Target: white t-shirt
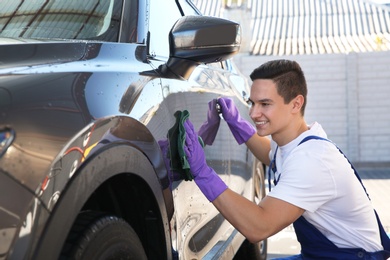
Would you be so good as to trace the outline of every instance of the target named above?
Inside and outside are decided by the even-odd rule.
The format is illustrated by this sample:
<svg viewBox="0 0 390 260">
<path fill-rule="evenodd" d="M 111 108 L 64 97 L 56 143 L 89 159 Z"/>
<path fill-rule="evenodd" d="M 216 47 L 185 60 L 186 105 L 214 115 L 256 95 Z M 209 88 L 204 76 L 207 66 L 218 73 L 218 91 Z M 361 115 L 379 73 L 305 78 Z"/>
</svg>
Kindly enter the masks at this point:
<svg viewBox="0 0 390 260">
<path fill-rule="evenodd" d="M 369 252 L 383 250 L 377 223 L 373 208 L 363 188 L 350 165 L 334 144 L 323 140 L 310 140 L 298 146 L 299 142 L 307 136 L 314 135 L 327 138 L 326 134 L 319 123 L 314 123 L 303 133 L 299 137 L 287 144 L 277 149 L 276 164 L 277 169 L 276 180 L 280 176 L 278 183 L 268 195 L 288 202 L 305 210 L 303 216 L 331 241 L 340 248 L 362 248 Z M 273 159 L 277 144 L 272 140 L 270 158 Z"/>
</svg>

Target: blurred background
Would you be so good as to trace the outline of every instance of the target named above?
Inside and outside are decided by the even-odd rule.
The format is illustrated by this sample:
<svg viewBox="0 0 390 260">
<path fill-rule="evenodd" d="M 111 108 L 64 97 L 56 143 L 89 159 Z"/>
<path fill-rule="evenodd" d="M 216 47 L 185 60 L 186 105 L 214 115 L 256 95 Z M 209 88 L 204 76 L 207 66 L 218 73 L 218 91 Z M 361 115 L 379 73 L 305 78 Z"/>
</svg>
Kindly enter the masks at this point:
<svg viewBox="0 0 390 260">
<path fill-rule="evenodd" d="M 308 123 L 316 121 L 323 125 L 329 136 L 343 151 L 353 163 L 359 166 L 390 166 L 390 74 L 390 1 L 346 0 L 248 0 L 244 1 L 194 0 L 199 9 L 207 15 L 223 17 L 239 22 L 242 29 L 242 44 L 240 53 L 233 58 L 237 66 L 247 78 L 254 68 L 271 59 L 293 59 L 300 63 L 307 77 L 309 92 L 305 118 Z"/>
<path fill-rule="evenodd" d="M 389 195 L 388 190 L 390 183 L 390 27 L 390 1 L 380 0 L 372 1 L 364 0 L 231 0 L 192 0 L 205 15 L 227 18 L 241 24 L 242 36 L 240 53 L 233 58 L 237 66 L 250 82 L 249 75 L 256 67 L 269 60 L 278 59 L 291 59 L 300 63 L 308 82 L 308 101 L 305 114 L 307 123 L 318 122 L 323 126 L 331 140 L 335 142 L 357 168 L 366 188 L 387 232 L 390 232 L 390 213 L 386 199 Z M 292 225 L 283 231 L 268 239 L 269 258 L 300 253 L 300 249 Z"/>
</svg>

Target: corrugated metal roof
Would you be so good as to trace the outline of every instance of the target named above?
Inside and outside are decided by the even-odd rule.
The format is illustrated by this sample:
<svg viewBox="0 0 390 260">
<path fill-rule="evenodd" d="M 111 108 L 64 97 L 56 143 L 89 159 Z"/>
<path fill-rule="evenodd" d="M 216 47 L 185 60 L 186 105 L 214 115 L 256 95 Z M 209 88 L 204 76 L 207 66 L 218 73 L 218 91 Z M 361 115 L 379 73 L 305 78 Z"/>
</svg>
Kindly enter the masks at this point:
<svg viewBox="0 0 390 260">
<path fill-rule="evenodd" d="M 369 1 L 360 0 L 249 0 L 252 8 L 252 17 L 251 26 L 252 32 L 251 55 L 285 55 L 339 53 L 379 51 L 386 51 L 390 49 L 390 8 L 384 5 L 375 4 Z"/>
<path fill-rule="evenodd" d="M 210 16 L 221 17 L 223 16 L 222 0 L 192 0 L 192 1 L 195 5 L 202 13 L 202 14 Z"/>
<path fill-rule="evenodd" d="M 225 0 L 223 4 L 220 0 L 192 0 L 204 14 L 222 17 L 223 7 L 230 8 L 235 7 L 242 8 L 243 3 L 246 4 L 246 8 L 251 10 L 251 19 L 250 30 L 252 31 L 250 49 L 251 55 L 286 55 L 309 54 L 341 53 L 358 52 L 385 51 L 390 50 L 390 6 L 377 4 L 367 0 L 258 0 L 236 1 L 233 5 L 231 0 Z"/>
</svg>

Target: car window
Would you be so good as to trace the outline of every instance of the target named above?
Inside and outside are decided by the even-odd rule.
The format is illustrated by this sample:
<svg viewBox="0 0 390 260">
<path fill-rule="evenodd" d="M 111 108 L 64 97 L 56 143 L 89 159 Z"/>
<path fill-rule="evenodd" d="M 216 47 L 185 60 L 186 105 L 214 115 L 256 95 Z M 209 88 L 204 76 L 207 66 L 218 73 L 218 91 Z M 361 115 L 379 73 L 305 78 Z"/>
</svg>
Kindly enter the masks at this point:
<svg viewBox="0 0 390 260">
<path fill-rule="evenodd" d="M 108 41 L 117 41 L 119 33 L 120 17 L 122 6 L 122 0 L 90 0 L 86 1 L 72 0 L 36 0 L 32 1 L 18 0 L 2 0 L 0 12 L 0 37 L 15 38 L 38 39 L 92 39 Z"/>
<path fill-rule="evenodd" d="M 155 0 L 157 1 L 151 1 L 150 8 L 150 24 L 149 28 L 150 34 L 150 47 L 149 51 L 152 56 L 159 57 L 169 57 L 169 33 L 171 29 L 176 22 L 181 16 L 180 11 L 175 2 L 175 0 L 171 0 L 167 1 Z"/>
</svg>

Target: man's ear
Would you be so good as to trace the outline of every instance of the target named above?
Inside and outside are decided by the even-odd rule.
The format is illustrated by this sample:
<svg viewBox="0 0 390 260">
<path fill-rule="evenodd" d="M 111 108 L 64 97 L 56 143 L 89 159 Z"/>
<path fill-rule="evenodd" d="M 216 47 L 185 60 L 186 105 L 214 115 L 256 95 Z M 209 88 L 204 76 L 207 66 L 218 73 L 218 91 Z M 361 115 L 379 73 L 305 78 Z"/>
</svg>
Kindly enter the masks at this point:
<svg viewBox="0 0 390 260">
<path fill-rule="evenodd" d="M 296 113 L 300 112 L 303 105 L 305 101 L 303 96 L 301 95 L 299 95 L 293 99 L 292 102 L 293 107 L 292 105 L 292 107 L 293 111 L 291 112 Z"/>
</svg>

